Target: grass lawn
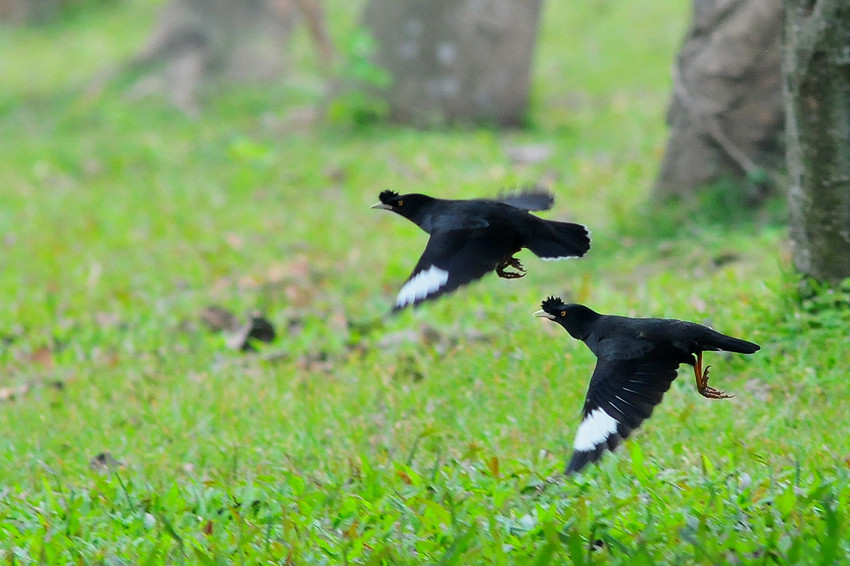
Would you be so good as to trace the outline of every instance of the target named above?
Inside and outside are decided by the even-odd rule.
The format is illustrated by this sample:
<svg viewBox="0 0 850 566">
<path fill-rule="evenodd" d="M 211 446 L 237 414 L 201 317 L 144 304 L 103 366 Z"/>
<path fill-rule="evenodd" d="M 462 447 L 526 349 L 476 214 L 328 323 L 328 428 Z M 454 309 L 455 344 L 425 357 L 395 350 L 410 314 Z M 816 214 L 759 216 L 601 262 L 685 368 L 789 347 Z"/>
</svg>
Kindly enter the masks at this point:
<svg viewBox="0 0 850 566">
<path fill-rule="evenodd" d="M 89 77 L 138 50 L 152 27 L 157 2 L 106 3 L 42 29 L 0 29 L 0 559 L 7 564 L 836 564 L 850 554 L 850 434 L 846 296 L 819 294 L 800 302 L 790 262 L 783 213 L 742 214 L 728 194 L 674 207 L 649 204 L 649 192 L 663 151 L 670 65 L 690 16 L 684 2 L 547 2 L 535 66 L 529 126 L 514 131 L 456 128 L 442 131 L 304 121 L 304 110 L 323 97 L 312 51 L 302 30 L 295 39 L 292 77 L 283 85 L 208 92 L 201 119 L 191 119 L 151 98 L 132 100 L 117 86 L 95 95 L 84 88 Z M 594 358 L 554 324 L 530 316 L 551 293 L 611 314 L 686 318 L 761 344 L 755 356 L 707 354 L 713 385 L 737 396 L 712 402 L 699 396 L 687 366 L 651 419 L 619 450 L 578 476 L 563 477 Z M 370 207 L 383 188 L 468 199 L 543 180 L 558 194 L 554 210 L 545 216 L 584 222 L 593 232 L 593 248 L 584 260 L 548 264 L 522 252 L 529 276 L 515 282 L 490 276 L 445 298 L 377 324 L 419 256 L 427 237 L 414 224 Z M 240 315 L 260 309 L 278 329 L 279 339 L 251 353 L 238 352 L 200 322 L 203 310 L 216 304 Z M 511 162 L 510 147 L 543 143 L 554 149 L 551 157 L 530 165 Z M 351 35 L 358 8 L 330 8 L 334 35 Z"/>
</svg>

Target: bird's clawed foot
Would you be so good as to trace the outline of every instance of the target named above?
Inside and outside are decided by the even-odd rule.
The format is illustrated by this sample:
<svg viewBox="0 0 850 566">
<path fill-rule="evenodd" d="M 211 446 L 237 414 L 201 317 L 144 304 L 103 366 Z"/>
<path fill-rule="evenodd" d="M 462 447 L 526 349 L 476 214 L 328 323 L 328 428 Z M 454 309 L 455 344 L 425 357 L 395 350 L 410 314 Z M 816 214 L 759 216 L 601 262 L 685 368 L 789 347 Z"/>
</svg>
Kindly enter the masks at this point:
<svg viewBox="0 0 850 566">
<path fill-rule="evenodd" d="M 709 366 L 706 366 L 701 372 L 701 355 L 698 358 L 698 363 L 695 367 L 695 374 L 698 392 L 703 396 L 709 399 L 724 399 L 731 398 L 734 396 L 709 386 L 708 383 Z"/>
<path fill-rule="evenodd" d="M 498 264 L 495 269 L 498 276 L 503 278 L 510 279 L 520 278 L 526 275 L 526 271 L 519 260 L 514 257 L 509 257 Z M 518 271 L 505 271 L 510 266 Z"/>
</svg>

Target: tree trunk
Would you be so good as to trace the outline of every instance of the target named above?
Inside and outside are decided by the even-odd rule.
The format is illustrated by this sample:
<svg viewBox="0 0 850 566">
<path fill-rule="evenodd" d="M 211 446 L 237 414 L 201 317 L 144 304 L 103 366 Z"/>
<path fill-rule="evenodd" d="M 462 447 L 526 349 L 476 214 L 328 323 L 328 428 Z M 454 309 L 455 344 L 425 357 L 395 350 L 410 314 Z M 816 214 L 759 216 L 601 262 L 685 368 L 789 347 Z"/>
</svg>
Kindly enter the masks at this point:
<svg viewBox="0 0 850 566">
<path fill-rule="evenodd" d="M 392 86 L 377 94 L 387 100 L 393 120 L 427 126 L 449 122 L 482 122 L 501 125 L 516 125 L 523 122 L 527 106 L 532 59 L 535 46 L 542 0 L 369 0 L 364 12 L 363 23 L 378 43 L 376 63 L 388 71 L 393 79 Z"/>
<path fill-rule="evenodd" d="M 203 85 L 212 81 L 237 82 L 259 82 L 275 80 L 281 76 L 285 68 L 291 32 L 299 16 L 306 19 L 309 31 L 316 44 L 320 59 L 325 69 L 330 66 L 333 50 L 326 29 L 321 0 L 173 0 L 163 8 L 147 45 L 130 65 L 130 70 L 140 73 L 143 78 L 134 85 L 133 94 L 167 93 L 175 105 L 189 113 L 198 113 L 197 94 Z"/>
<path fill-rule="evenodd" d="M 708 184 L 725 178 L 742 179 L 782 166 L 784 152 L 780 139 L 784 119 L 781 87 L 780 52 L 782 21 L 782 6 L 780 0 L 693 0 L 693 21 L 673 68 L 673 92 L 668 115 L 670 133 L 659 177 L 654 188 L 655 196 L 662 198 L 687 195 Z M 752 194 L 748 200 L 757 201 L 764 195 Z"/>
<path fill-rule="evenodd" d="M 0 21 L 7 21 L 17 25 L 26 24 L 42 24 L 55 19 L 60 12 L 63 2 L 60 0 L 0 0 Z"/>
<path fill-rule="evenodd" d="M 832 284 L 850 276 L 850 2 L 846 0 L 786 0 L 786 43 L 784 61 L 785 92 L 787 119 L 787 159 L 790 181 L 789 199 L 792 252 L 795 266 L 804 274 Z"/>
</svg>

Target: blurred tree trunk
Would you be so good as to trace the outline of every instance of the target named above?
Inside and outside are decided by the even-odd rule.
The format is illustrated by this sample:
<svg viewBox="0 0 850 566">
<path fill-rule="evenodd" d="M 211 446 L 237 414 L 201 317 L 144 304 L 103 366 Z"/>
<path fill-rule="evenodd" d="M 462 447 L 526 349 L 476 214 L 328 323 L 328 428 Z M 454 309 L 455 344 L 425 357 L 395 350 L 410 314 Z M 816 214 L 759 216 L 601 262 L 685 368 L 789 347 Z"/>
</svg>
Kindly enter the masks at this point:
<svg viewBox="0 0 850 566">
<path fill-rule="evenodd" d="M 693 21 L 673 68 L 673 92 L 668 114 L 670 132 L 660 173 L 654 188 L 655 195 L 662 198 L 691 194 L 701 187 L 724 178 L 742 179 L 764 177 L 765 171 L 781 167 L 784 159 L 784 150 L 780 139 L 784 121 L 781 81 L 781 58 L 782 2 L 778 0 L 693 0 Z M 767 195 L 759 193 L 765 188 L 755 185 L 757 190 L 746 199 L 754 204 Z"/>
<path fill-rule="evenodd" d="M 0 0 L 0 21 L 7 21 L 17 25 L 26 24 L 37 24 L 44 23 L 53 19 L 58 15 L 63 4 L 69 3 L 68 0 Z"/>
<path fill-rule="evenodd" d="M 790 180 L 789 199 L 793 261 L 800 271 L 819 280 L 834 283 L 850 276 L 850 2 L 846 0 L 786 0 L 786 42 L 784 64 L 787 122 L 787 158 Z"/>
<path fill-rule="evenodd" d="M 173 0 L 163 8 L 147 45 L 130 66 L 144 77 L 133 87 L 136 94 L 164 91 L 176 105 L 189 113 L 197 112 L 197 94 L 202 85 L 210 81 L 243 82 L 269 81 L 281 76 L 285 68 L 290 36 L 298 17 L 304 17 L 315 42 L 323 67 L 329 67 L 333 51 L 325 26 L 321 0 Z"/>
<path fill-rule="evenodd" d="M 391 86 L 378 94 L 387 100 L 393 120 L 426 126 L 451 122 L 481 122 L 502 125 L 517 125 L 523 122 L 528 102 L 530 73 L 538 28 L 542 0 L 368 0 L 362 22 L 378 42 L 377 64 L 389 72 L 393 81 Z"/>
</svg>

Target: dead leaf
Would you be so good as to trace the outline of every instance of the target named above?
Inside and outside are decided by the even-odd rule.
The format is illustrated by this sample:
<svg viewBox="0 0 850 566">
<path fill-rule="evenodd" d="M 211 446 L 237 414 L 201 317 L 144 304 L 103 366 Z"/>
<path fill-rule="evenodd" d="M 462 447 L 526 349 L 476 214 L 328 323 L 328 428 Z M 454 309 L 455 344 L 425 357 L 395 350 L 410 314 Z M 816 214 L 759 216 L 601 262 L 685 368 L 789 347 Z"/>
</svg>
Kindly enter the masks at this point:
<svg viewBox="0 0 850 566">
<path fill-rule="evenodd" d="M 0 335 L 0 344 L 9 345 L 13 343 L 22 336 L 23 336 L 24 332 L 23 327 L 16 325 L 16 326 L 4 333 Z"/>
<path fill-rule="evenodd" d="M 718 254 L 711 259 L 716 267 L 721 267 L 730 263 L 733 263 L 740 260 L 742 256 L 738 253 L 733 251 L 729 251 Z"/>
<path fill-rule="evenodd" d="M 463 454 L 462 458 L 466 459 L 470 459 L 474 457 L 483 450 L 483 446 L 479 445 L 477 442 L 473 441 L 468 444 L 466 452 Z"/>
<path fill-rule="evenodd" d="M 100 472 L 102 473 L 107 472 L 113 469 L 123 468 L 123 463 L 117 460 L 108 452 L 100 452 L 95 457 L 90 460 L 89 466 L 91 470 Z"/>
<path fill-rule="evenodd" d="M 120 315 L 116 313 L 100 312 L 96 312 L 94 316 L 95 321 L 98 326 L 102 328 L 107 327 L 114 327 L 119 325 L 121 321 Z"/>
<path fill-rule="evenodd" d="M 265 318 L 262 314 L 258 312 L 251 313 L 250 322 L 251 328 L 249 334 L 249 338 L 257 339 L 263 342 L 270 342 L 274 340 L 276 336 L 276 332 L 272 323 Z"/>
<path fill-rule="evenodd" d="M 54 366 L 54 358 L 51 349 L 45 346 L 38 349 L 32 352 L 29 357 L 29 360 L 48 369 L 52 369 Z"/>
<path fill-rule="evenodd" d="M 748 397 L 752 398 L 760 402 L 767 402 L 770 398 L 770 387 L 768 383 L 756 378 L 752 378 L 743 384 L 743 388 Z"/>
<path fill-rule="evenodd" d="M 505 152 L 508 158 L 515 164 L 534 164 L 542 162 L 551 157 L 554 152 L 554 145 L 541 143 L 539 144 L 533 144 L 510 146 L 506 148 Z"/>
<path fill-rule="evenodd" d="M 226 330 L 231 330 L 239 327 L 239 323 L 237 317 L 229 311 L 219 306 L 212 305 L 203 309 L 200 316 L 203 323 L 212 331 L 216 332 Z"/>
<path fill-rule="evenodd" d="M 494 478 L 499 478 L 499 460 L 497 456 L 492 456 L 486 463 L 489 470 L 491 474 Z"/>
<path fill-rule="evenodd" d="M 251 291 L 259 288 L 264 284 L 261 280 L 254 276 L 250 275 L 243 275 L 238 278 L 237 283 L 238 288 L 242 291 Z"/>
<path fill-rule="evenodd" d="M 343 532 L 343 536 L 348 539 L 353 539 L 358 536 L 357 529 L 359 524 L 356 520 L 349 526 L 350 527 Z"/>
<path fill-rule="evenodd" d="M 30 391 L 31 387 L 29 384 L 23 384 L 17 386 L 0 388 L 0 402 L 14 401 L 16 399 L 26 394 Z"/>
<path fill-rule="evenodd" d="M 344 167 L 338 166 L 327 166 L 323 171 L 323 175 L 331 181 L 335 183 L 341 183 L 346 181 L 347 177 L 347 171 Z"/>
<path fill-rule="evenodd" d="M 224 235 L 225 241 L 230 248 L 236 251 L 239 251 L 243 249 L 245 245 L 244 238 L 240 235 L 232 232 Z"/>
<path fill-rule="evenodd" d="M 272 323 L 265 318 L 261 313 L 256 312 L 251 314 L 249 321 L 243 325 L 238 327 L 227 339 L 227 344 L 230 348 L 244 351 L 255 350 L 250 341 L 254 339 L 264 342 L 270 342 L 274 340 L 276 336 L 276 332 Z"/>
<path fill-rule="evenodd" d="M 328 353 L 323 351 L 314 352 L 308 353 L 298 358 L 297 363 L 298 367 L 303 370 L 313 372 L 330 372 L 334 366 L 334 361 Z"/>
<path fill-rule="evenodd" d="M 273 284 L 280 283 L 285 280 L 285 279 L 288 274 L 288 272 L 286 264 L 280 263 L 274 263 L 269 265 L 267 269 L 267 278 L 268 282 Z"/>
</svg>

